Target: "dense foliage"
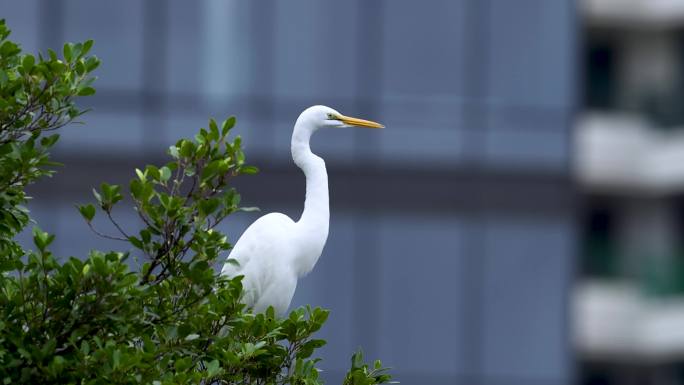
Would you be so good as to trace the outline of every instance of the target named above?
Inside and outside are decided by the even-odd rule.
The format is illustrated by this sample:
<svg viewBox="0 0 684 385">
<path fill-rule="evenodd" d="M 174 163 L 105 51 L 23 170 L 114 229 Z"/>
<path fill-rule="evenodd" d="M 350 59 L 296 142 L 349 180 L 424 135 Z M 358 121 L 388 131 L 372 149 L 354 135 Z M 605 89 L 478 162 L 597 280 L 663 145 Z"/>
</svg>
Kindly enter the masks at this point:
<svg viewBox="0 0 684 385">
<path fill-rule="evenodd" d="M 59 60 L 55 51 L 49 50 L 47 56 L 22 55 L 20 47 L 15 43 L 7 39 L 10 33 L 4 21 L 0 21 L 0 270 L 5 271 L 13 268 L 14 257 L 22 254 L 22 250 L 13 239 L 28 223 L 28 213 L 21 205 L 25 200 L 24 187 L 41 177 L 53 173 L 45 167 L 50 165 L 46 151 L 57 142 L 58 135 L 41 135 L 58 129 L 85 112 L 76 107 L 73 100 L 76 96 L 86 96 L 96 92 L 90 85 L 94 79 L 90 74 L 100 63 L 95 56 L 86 56 L 92 46 L 92 40 L 81 44 L 65 44 L 64 49 L 64 60 Z"/>
<path fill-rule="evenodd" d="M 216 226 L 240 208 L 240 195 L 230 186 L 232 179 L 258 170 L 246 164 L 239 137 L 229 137 L 236 118 L 231 117 L 219 124 L 213 120 L 192 139 L 182 139 L 168 149 L 170 162 L 160 167 L 150 165 L 136 170 L 125 194 L 121 186 L 104 183 L 94 193 L 94 202 L 77 208 L 96 235 L 121 240 L 125 249 L 132 245 L 134 253 L 92 251 L 87 258 L 59 258 L 49 250 L 55 236 L 33 227 L 34 250 L 24 250 L 14 239 L 29 223 L 24 187 L 41 177 L 52 175 L 48 151 L 60 137 L 50 133 L 85 113 L 74 104 L 74 98 L 94 94 L 91 72 L 100 64 L 97 58 L 88 55 L 92 42 L 65 45 L 61 57 L 51 50 L 44 56 L 24 55 L 16 44 L 8 40 L 9 31 L 2 20 L 0 28 L 0 377 L 2 383 L 125 384 L 320 384 L 314 352 L 326 342 L 313 337 L 329 316 L 326 310 L 307 307 L 294 310 L 285 318 L 277 318 L 271 308 L 264 314 L 251 314 L 240 301 L 242 290 L 240 277 L 230 279 L 216 274 L 213 266 L 224 258 L 231 245 Z M 359 353 L 355 353 L 344 384 L 372 384 L 388 382 L 390 377 L 378 361 L 370 368 Z M 116 220 L 116 209 L 127 200 L 140 217 L 139 229 L 124 229 Z M 96 225 L 95 217 L 112 222 L 115 234 L 103 233 Z"/>
</svg>

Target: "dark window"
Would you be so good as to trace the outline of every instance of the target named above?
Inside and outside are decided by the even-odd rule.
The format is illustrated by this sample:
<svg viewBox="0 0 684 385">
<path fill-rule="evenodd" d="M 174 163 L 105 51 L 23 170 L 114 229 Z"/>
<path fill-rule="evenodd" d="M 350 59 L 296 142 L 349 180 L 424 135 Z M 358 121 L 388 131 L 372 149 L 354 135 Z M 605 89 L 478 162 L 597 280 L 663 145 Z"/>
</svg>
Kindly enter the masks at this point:
<svg viewBox="0 0 684 385">
<path fill-rule="evenodd" d="M 615 45 L 608 41 L 594 41 L 589 37 L 584 55 L 585 80 L 584 89 L 584 102 L 586 107 L 593 108 L 609 109 L 615 107 L 615 92 L 616 58 Z"/>
<path fill-rule="evenodd" d="M 611 206 L 604 202 L 589 202 L 588 211 L 584 219 L 582 243 L 583 247 L 581 271 L 584 276 L 597 277 L 614 277 L 617 273 L 617 257 L 615 247 L 615 216 L 614 211 Z"/>
<path fill-rule="evenodd" d="M 584 88 L 584 102 L 586 107 L 601 109 L 610 109 L 615 107 L 616 67 L 616 52 L 615 45 L 610 41 L 606 39 L 598 39 L 588 36 L 584 56 L 585 81 Z"/>
</svg>

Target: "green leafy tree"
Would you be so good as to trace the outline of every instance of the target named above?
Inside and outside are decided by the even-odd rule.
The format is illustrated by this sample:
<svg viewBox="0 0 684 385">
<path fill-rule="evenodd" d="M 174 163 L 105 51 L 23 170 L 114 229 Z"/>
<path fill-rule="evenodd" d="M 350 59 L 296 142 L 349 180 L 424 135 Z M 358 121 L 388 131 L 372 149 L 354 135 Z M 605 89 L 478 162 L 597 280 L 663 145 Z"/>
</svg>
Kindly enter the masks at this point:
<svg viewBox="0 0 684 385">
<path fill-rule="evenodd" d="M 216 226 L 239 210 L 253 210 L 240 206 L 240 195 L 230 186 L 234 178 L 259 171 L 246 163 L 239 137 L 229 136 L 236 120 L 233 116 L 220 123 L 213 120 L 193 138 L 180 140 L 168 148 L 169 162 L 159 167 L 151 165 L 138 169 L 127 187 L 105 183 L 93 191 L 95 202 L 78 206 L 78 211 L 98 236 L 123 241 L 132 253 L 92 251 L 86 259 L 56 257 L 49 249 L 56 236 L 33 227 L 34 250 L 24 250 L 14 239 L 30 222 L 25 186 L 53 173 L 48 151 L 60 138 L 52 132 L 85 113 L 74 104 L 75 97 L 94 94 L 92 71 L 100 64 L 98 58 L 88 55 L 93 41 L 64 45 L 62 56 L 50 50 L 43 56 L 23 55 L 18 45 L 10 41 L 5 21 L 0 21 L 0 381 L 5 384 L 26 383 L 101 384 L 320 384 L 315 351 L 326 343 L 314 337 L 329 315 L 325 309 L 305 307 L 294 310 L 285 318 L 277 318 L 271 308 L 263 314 L 251 314 L 240 301 L 242 293 L 241 277 L 228 278 L 217 275 L 212 266 L 223 259 L 231 245 Z M 344 384 L 380 384 L 391 379 L 378 360 L 370 369 L 359 352 L 353 355 L 351 368 L 344 380 Z M 138 229 L 125 229 L 116 220 L 116 211 L 123 201 L 133 206 L 141 221 Z M 96 216 L 112 223 L 115 234 L 103 233 L 95 224 Z M 139 261 L 137 269 L 129 270 L 130 258 Z"/>
</svg>

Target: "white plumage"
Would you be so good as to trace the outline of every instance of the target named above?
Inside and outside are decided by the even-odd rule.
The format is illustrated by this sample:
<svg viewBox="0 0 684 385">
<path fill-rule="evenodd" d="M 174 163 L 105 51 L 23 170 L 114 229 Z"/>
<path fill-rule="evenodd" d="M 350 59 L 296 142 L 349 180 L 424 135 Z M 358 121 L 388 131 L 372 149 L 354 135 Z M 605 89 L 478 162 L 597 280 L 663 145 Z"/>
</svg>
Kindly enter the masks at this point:
<svg viewBox="0 0 684 385">
<path fill-rule="evenodd" d="M 306 178 L 306 195 L 303 214 L 297 223 L 282 213 L 271 213 L 261 217 L 249 226 L 234 246 L 229 258 L 236 260 L 238 264 L 227 263 L 223 266 L 222 274 L 232 277 L 244 274 L 243 282 L 244 292 L 243 302 L 252 308 L 254 312 L 262 312 L 269 306 L 273 306 L 278 314 L 282 315 L 286 312 L 294 294 L 298 279 L 311 271 L 319 258 L 327 240 L 329 225 L 329 209 L 327 173 L 323 159 L 312 153 L 309 145 L 311 135 L 320 128 L 356 126 L 374 128 L 380 128 L 384 126 L 374 122 L 345 116 L 331 108 L 323 106 L 313 106 L 301 113 L 294 126 L 291 144 L 292 157 L 296 165 L 302 169 Z"/>
</svg>

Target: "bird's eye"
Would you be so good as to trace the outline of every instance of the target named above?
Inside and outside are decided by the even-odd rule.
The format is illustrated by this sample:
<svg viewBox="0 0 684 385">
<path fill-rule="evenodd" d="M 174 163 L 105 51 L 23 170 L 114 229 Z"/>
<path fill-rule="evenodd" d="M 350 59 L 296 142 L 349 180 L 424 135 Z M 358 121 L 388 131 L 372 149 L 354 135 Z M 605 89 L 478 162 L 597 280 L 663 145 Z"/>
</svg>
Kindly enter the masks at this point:
<svg viewBox="0 0 684 385">
<path fill-rule="evenodd" d="M 328 120 L 335 120 L 336 118 L 334 114 L 330 113 L 328 113 L 327 116 Z"/>
</svg>

